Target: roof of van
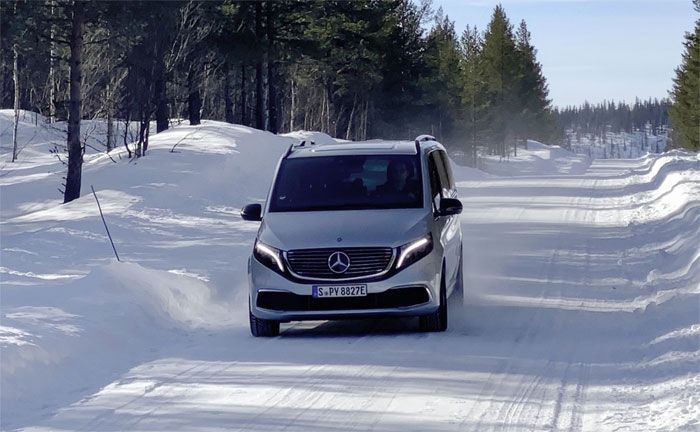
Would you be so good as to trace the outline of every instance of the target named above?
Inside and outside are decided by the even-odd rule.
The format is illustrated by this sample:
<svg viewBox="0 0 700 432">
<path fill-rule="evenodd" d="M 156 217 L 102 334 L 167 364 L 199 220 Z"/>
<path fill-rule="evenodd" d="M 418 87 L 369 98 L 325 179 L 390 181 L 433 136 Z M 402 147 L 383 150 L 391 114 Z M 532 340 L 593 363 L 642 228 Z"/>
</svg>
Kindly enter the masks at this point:
<svg viewBox="0 0 700 432">
<path fill-rule="evenodd" d="M 415 141 L 395 141 L 369 140 L 371 141 L 347 142 L 342 142 L 335 144 L 324 144 L 318 145 L 307 142 L 302 145 L 294 146 L 287 157 L 290 158 L 313 157 L 346 155 L 359 154 L 363 155 L 378 154 L 400 154 L 413 155 L 417 154 Z M 440 145 L 435 141 L 425 141 L 420 143 L 421 147 L 433 145 Z"/>
</svg>

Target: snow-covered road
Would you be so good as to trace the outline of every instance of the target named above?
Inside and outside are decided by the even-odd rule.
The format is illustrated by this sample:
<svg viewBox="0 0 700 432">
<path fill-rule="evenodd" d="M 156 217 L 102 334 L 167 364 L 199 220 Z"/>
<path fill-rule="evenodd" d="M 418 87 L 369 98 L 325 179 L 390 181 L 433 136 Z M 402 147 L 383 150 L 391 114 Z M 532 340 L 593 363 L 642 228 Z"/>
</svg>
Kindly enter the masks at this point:
<svg viewBox="0 0 700 432">
<path fill-rule="evenodd" d="M 452 306 L 450 329 L 444 334 L 419 334 L 414 319 L 292 323 L 283 327 L 282 336 L 268 340 L 252 339 L 247 328 L 242 270 L 255 232 L 255 225 L 238 221 L 233 207 L 262 196 L 275 154 L 264 157 L 242 144 L 248 130 L 210 129 L 239 139 L 234 151 L 209 160 L 206 172 L 182 154 L 154 153 L 136 167 L 110 164 L 85 173 L 89 182 L 117 178 L 103 195 L 121 252 L 131 263 L 110 263 L 98 219 L 68 221 L 93 204 L 84 199 L 62 213 L 45 203 L 23 203 L 5 183 L 3 213 L 3 359 L 3 427 L 29 430 L 346 431 L 503 431 L 698 430 L 700 420 L 700 157 L 682 153 L 631 160 L 595 161 L 577 174 L 492 176 L 461 167 L 456 172 L 465 209 L 461 217 L 465 241 L 465 304 Z M 234 197 L 191 193 L 187 175 L 205 176 L 223 169 L 235 169 L 235 178 L 248 183 Z M 41 250 L 72 237 L 76 243 L 52 255 Z M 68 291 L 68 297 L 45 292 L 59 286 Z M 139 181 L 118 177 L 128 168 Z M 252 166 L 236 165 L 249 152 Z M 169 200 L 173 195 L 191 200 L 188 205 Z M 45 357 L 37 356 L 26 344 L 33 344 Z M 260 178 L 248 179 L 249 172 L 258 170 Z M 67 269 L 58 263 L 67 259 L 72 263 Z M 99 258 L 85 254 L 99 249 Z M 219 182 L 209 179 L 205 190 Z"/>
</svg>

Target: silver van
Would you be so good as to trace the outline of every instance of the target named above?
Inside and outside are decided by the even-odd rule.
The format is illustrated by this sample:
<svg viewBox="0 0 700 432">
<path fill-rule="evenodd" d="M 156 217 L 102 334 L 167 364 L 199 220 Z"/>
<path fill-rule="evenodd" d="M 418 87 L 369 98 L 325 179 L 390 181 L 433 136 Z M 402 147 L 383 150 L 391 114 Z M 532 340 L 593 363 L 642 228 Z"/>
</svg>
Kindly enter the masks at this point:
<svg viewBox="0 0 700 432">
<path fill-rule="evenodd" d="M 453 294 L 462 295 L 462 234 L 458 216 L 462 211 L 448 157 L 443 146 L 430 136 L 422 135 L 414 141 L 359 142 L 318 145 L 308 142 L 293 145 L 281 159 L 265 205 L 249 203 L 241 212 L 242 219 L 261 222 L 248 264 L 250 328 L 253 336 L 275 336 L 279 334 L 280 323 L 297 320 L 338 319 L 367 317 L 418 316 L 421 329 L 427 331 L 444 331 L 447 327 L 447 298 Z"/>
</svg>

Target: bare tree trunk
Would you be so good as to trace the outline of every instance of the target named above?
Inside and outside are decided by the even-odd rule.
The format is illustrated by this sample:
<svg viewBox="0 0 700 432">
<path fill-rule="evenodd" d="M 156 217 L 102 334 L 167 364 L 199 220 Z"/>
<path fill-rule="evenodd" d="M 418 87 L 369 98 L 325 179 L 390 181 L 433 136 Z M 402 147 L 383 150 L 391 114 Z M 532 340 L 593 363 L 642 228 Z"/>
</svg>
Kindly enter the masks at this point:
<svg viewBox="0 0 700 432">
<path fill-rule="evenodd" d="M 277 88 L 274 63 L 272 59 L 273 55 L 272 53 L 274 41 L 273 17 L 274 13 L 273 8 L 274 1 L 266 1 L 266 18 L 267 50 L 267 72 L 268 94 L 268 129 L 273 133 L 278 133 Z"/>
<path fill-rule="evenodd" d="M 324 123 L 325 115 L 326 103 L 325 92 L 322 96 L 321 107 L 319 123 L 320 123 L 320 130 L 323 132 L 329 132 L 325 127 L 325 121 Z"/>
<path fill-rule="evenodd" d="M 226 64 L 224 70 L 224 84 L 223 88 L 225 109 L 225 121 L 229 123 L 235 123 L 234 111 L 233 106 L 233 101 L 231 97 L 231 91 L 230 72 L 228 64 Z"/>
<path fill-rule="evenodd" d="M 106 142 L 107 152 L 110 152 L 114 147 L 113 143 L 115 142 L 114 135 L 113 112 L 113 104 L 112 97 L 113 99 L 112 82 L 112 74 L 111 61 L 109 57 L 107 59 L 107 71 L 106 92 L 105 90 L 106 100 L 107 127 L 107 131 Z"/>
<path fill-rule="evenodd" d="M 309 110 L 305 109 L 303 111 L 304 116 L 303 117 L 303 128 L 304 130 L 308 130 L 309 129 L 308 124 L 309 126 L 310 117 L 312 116 L 308 115 L 308 111 Z"/>
<path fill-rule="evenodd" d="M 240 106 L 239 110 L 241 114 L 240 121 L 242 125 L 248 125 L 247 108 L 247 104 L 246 95 L 247 97 L 246 88 L 246 69 L 245 64 L 241 64 L 241 76 L 240 87 L 241 91 L 240 102 Z"/>
<path fill-rule="evenodd" d="M 330 93 L 328 89 L 325 90 L 326 104 L 326 119 L 327 129 L 328 133 L 332 135 L 332 136 L 336 136 L 336 132 L 335 128 L 331 132 L 331 104 Z"/>
<path fill-rule="evenodd" d="M 150 119 L 151 113 L 149 110 L 150 106 L 148 103 L 147 106 L 143 108 L 141 115 L 139 127 L 139 136 L 137 146 L 135 153 L 137 157 L 145 156 L 148 148 L 149 139 L 150 131 Z"/>
<path fill-rule="evenodd" d="M 112 112 L 111 101 L 108 101 L 107 116 L 107 135 L 106 140 L 107 152 L 109 152 L 115 147 L 114 144 L 115 140 L 114 135 L 114 121 Z"/>
<path fill-rule="evenodd" d="M 150 130 L 150 112 L 148 112 L 144 121 L 145 131 L 145 136 L 142 155 L 145 156 L 149 144 Z"/>
<path fill-rule="evenodd" d="M 83 152 L 80 140 L 81 104 L 81 94 L 82 68 L 81 59 L 83 40 L 84 8 L 86 4 L 82 1 L 74 1 L 72 7 L 69 66 L 70 64 L 70 94 L 67 138 L 68 156 L 68 169 L 64 194 L 64 204 L 80 197 Z"/>
<path fill-rule="evenodd" d="M 289 132 L 294 131 L 294 121 L 296 113 L 296 104 L 295 83 L 293 79 L 292 78 L 290 88 L 291 92 L 291 96 L 290 117 L 290 121 Z"/>
<path fill-rule="evenodd" d="M 139 116 L 139 125 L 138 138 L 136 146 L 134 153 L 137 158 L 142 156 L 142 148 L 144 140 L 145 134 L 144 123 L 143 118 L 144 120 L 145 115 L 142 108 L 141 112 Z"/>
<path fill-rule="evenodd" d="M 197 82 L 196 66 L 191 66 L 188 75 L 188 110 L 190 125 L 199 125 L 201 122 L 201 114 L 202 102 L 199 85 Z"/>
<path fill-rule="evenodd" d="M 367 138 L 367 129 L 369 113 L 369 108 L 370 102 L 366 100 L 363 118 L 362 135 L 362 140 L 366 140 Z M 411 138 L 413 137 L 412 135 Z"/>
<path fill-rule="evenodd" d="M 13 143 L 12 162 L 16 161 L 17 157 L 17 133 L 19 120 L 20 108 L 20 93 L 19 76 L 18 57 L 19 57 L 17 44 L 14 44 L 13 49 L 14 58 L 13 63 L 14 96 L 14 113 L 13 136 Z"/>
<path fill-rule="evenodd" d="M 278 126 L 277 95 L 276 80 L 273 62 L 268 59 L 267 70 L 268 96 L 268 129 L 273 133 L 277 133 L 279 128 Z"/>
<path fill-rule="evenodd" d="M 476 142 L 476 115 L 475 92 L 472 84 L 471 95 L 471 153 L 471 162 L 473 167 L 477 167 L 476 159 L 477 155 Z"/>
<path fill-rule="evenodd" d="M 128 145 L 128 136 L 131 117 L 131 113 L 129 113 L 126 118 L 125 121 L 125 127 L 124 131 L 123 142 L 128 154 L 128 158 L 132 158 L 132 153 Z"/>
<path fill-rule="evenodd" d="M 354 117 L 355 110 L 356 108 L 357 99 L 357 95 L 355 95 L 353 100 L 353 104 L 349 116 L 346 132 L 346 139 L 349 140 L 351 139 L 351 134 Z"/>
<path fill-rule="evenodd" d="M 360 102 L 359 108 L 359 117 L 357 122 L 356 131 L 357 129 L 356 136 L 356 140 L 364 140 L 365 134 L 365 123 L 366 107 L 368 102 L 363 102 L 365 103 Z"/>
<path fill-rule="evenodd" d="M 159 66 L 157 69 L 157 74 L 154 85 L 156 104 L 156 129 L 157 133 L 167 130 L 169 126 L 169 114 L 166 90 L 166 82 L 163 68 Z"/>
<path fill-rule="evenodd" d="M 335 137 L 336 135 L 337 137 L 337 131 L 339 124 L 340 126 L 340 121 L 345 111 L 346 108 L 343 104 L 338 111 L 337 109 L 337 112 L 336 117 L 333 123 L 334 129 L 332 134 L 331 135 Z"/>
<path fill-rule="evenodd" d="M 264 104 L 263 68 L 263 59 L 261 55 L 259 55 L 256 64 L 256 73 L 255 77 L 256 91 L 255 120 L 256 118 L 255 127 L 258 129 L 265 129 Z M 262 40 L 263 36 L 262 25 L 262 2 L 258 1 L 255 4 L 255 33 L 258 40 Z"/>
<path fill-rule="evenodd" d="M 54 123 L 56 120 L 56 108 L 55 104 L 57 95 L 56 82 L 56 58 L 58 54 L 56 47 L 55 36 L 55 25 L 52 20 L 50 27 L 50 38 L 49 42 L 50 46 L 49 71 L 48 82 L 49 80 L 49 119 L 50 123 Z M 49 0 L 50 6 L 50 15 L 53 20 L 55 13 L 55 0 Z"/>
<path fill-rule="evenodd" d="M 256 74 L 255 78 L 256 82 L 256 89 L 255 120 L 255 127 L 262 130 L 265 129 L 264 104 L 263 68 L 262 62 L 261 61 L 256 64 Z"/>
</svg>

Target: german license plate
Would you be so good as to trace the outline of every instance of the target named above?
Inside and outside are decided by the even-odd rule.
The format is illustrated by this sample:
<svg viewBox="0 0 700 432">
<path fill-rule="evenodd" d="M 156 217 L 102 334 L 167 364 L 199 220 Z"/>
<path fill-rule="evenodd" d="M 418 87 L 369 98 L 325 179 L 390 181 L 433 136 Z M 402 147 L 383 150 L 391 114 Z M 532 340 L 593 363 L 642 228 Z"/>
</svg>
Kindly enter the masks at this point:
<svg viewBox="0 0 700 432">
<path fill-rule="evenodd" d="M 348 297 L 358 297 L 367 296 L 367 285 L 314 285 L 312 288 L 312 296 L 315 298 L 325 298 Z"/>
</svg>

